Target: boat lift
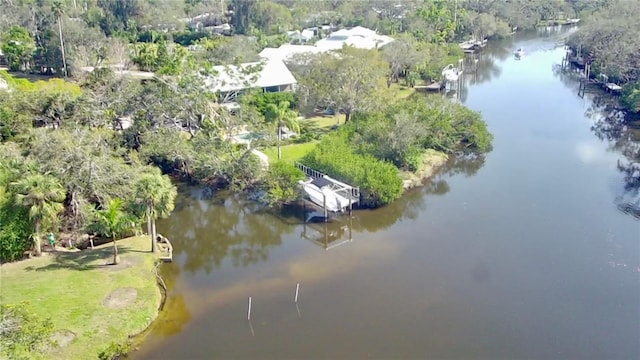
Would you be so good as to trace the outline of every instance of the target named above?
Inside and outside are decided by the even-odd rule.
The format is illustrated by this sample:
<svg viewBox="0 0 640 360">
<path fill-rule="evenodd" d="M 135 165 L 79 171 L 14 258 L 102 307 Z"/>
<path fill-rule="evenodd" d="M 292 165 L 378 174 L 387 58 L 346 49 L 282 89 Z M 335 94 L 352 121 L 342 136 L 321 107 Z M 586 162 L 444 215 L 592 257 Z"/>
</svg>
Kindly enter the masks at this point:
<svg viewBox="0 0 640 360">
<path fill-rule="evenodd" d="M 304 165 L 296 162 L 295 166 L 304 172 L 308 177 L 307 181 L 301 182 L 302 187 L 310 203 L 323 210 L 325 223 L 328 221 L 329 212 L 343 212 L 347 210 L 351 215 L 354 204 L 359 203 L 360 197 L 360 192 L 359 188 L 350 185 L 337 180 L 325 174 Z M 339 206 L 330 209 L 330 205 L 337 203 Z M 315 191 L 310 191 L 305 187 L 313 188 Z M 335 199 L 328 199 L 328 195 L 332 196 Z"/>
</svg>

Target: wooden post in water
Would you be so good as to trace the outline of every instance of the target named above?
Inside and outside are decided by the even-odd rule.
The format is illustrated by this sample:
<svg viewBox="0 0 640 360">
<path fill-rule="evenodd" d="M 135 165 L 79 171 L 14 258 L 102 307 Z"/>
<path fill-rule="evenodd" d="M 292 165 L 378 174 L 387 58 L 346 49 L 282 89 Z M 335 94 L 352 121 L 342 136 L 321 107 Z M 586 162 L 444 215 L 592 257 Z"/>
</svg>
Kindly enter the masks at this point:
<svg viewBox="0 0 640 360">
<path fill-rule="evenodd" d="M 299 288 L 300 284 L 298 283 L 297 282 L 296 288 L 294 300 L 295 304 L 296 302 L 297 304 L 299 292 Z"/>
<path fill-rule="evenodd" d="M 348 199 L 349 203 L 349 215 L 353 214 L 352 213 L 352 198 L 353 190 L 351 187 L 349 190 L 349 195 Z"/>
<path fill-rule="evenodd" d="M 328 213 L 327 206 L 326 195 L 323 191 L 323 201 L 324 217 L 324 221 L 327 222 L 328 222 Z"/>
<path fill-rule="evenodd" d="M 248 299 L 248 306 L 247 319 L 250 320 L 251 315 L 252 299 L 250 296 Z"/>
</svg>

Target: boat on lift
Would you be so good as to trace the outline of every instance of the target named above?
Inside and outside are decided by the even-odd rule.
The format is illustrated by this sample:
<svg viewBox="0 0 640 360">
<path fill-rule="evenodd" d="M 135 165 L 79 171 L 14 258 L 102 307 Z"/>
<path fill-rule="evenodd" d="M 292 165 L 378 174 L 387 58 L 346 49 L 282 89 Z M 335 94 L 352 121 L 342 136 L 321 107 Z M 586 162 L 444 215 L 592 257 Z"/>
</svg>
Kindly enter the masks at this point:
<svg viewBox="0 0 640 360">
<path fill-rule="evenodd" d="M 349 206 L 349 200 L 338 194 L 331 188 L 332 182 L 322 177 L 318 177 L 306 181 L 300 180 L 299 182 L 305 192 L 311 201 L 322 208 L 326 207 L 327 211 L 339 212 Z"/>
<path fill-rule="evenodd" d="M 443 69 L 441 74 L 443 79 L 448 82 L 453 82 L 457 81 L 462 73 L 462 70 L 454 66 L 453 64 L 449 64 L 444 68 Z"/>
</svg>

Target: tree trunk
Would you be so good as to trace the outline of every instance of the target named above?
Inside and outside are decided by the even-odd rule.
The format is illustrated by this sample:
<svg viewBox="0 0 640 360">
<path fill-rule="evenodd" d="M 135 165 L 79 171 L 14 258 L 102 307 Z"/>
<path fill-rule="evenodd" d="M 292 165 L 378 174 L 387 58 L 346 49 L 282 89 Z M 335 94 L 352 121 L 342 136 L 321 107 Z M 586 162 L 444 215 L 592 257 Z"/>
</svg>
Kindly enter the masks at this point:
<svg viewBox="0 0 640 360">
<path fill-rule="evenodd" d="M 59 32 L 60 42 L 61 52 L 63 63 L 63 68 L 64 76 L 66 79 L 67 75 L 67 69 L 65 52 L 63 40 L 62 31 L 61 20 L 61 16 L 58 16 L 58 22 Z"/>
<path fill-rule="evenodd" d="M 351 116 L 351 112 L 345 112 L 345 125 L 348 121 L 349 122 Z"/>
<path fill-rule="evenodd" d="M 282 156 L 281 151 L 281 128 L 282 127 L 278 126 L 277 144 L 278 158 L 278 160 L 280 160 Z"/>
<path fill-rule="evenodd" d="M 113 238 L 113 265 L 118 265 L 120 261 L 119 254 L 118 256 L 118 251 L 115 235 Z"/>
<path fill-rule="evenodd" d="M 41 256 L 42 252 L 41 248 L 40 229 L 40 222 L 38 219 L 35 224 L 35 231 L 34 248 L 36 256 Z"/>
<path fill-rule="evenodd" d="M 155 252 L 156 250 L 156 244 L 152 229 L 151 222 L 151 217 L 148 217 L 147 222 L 147 233 L 149 234 L 151 241 L 151 252 Z"/>
<path fill-rule="evenodd" d="M 156 238 L 157 240 L 157 235 L 156 228 L 155 219 L 151 218 L 151 224 L 153 240 L 152 245 L 152 252 L 156 252 L 157 250 L 157 243 Z"/>
</svg>

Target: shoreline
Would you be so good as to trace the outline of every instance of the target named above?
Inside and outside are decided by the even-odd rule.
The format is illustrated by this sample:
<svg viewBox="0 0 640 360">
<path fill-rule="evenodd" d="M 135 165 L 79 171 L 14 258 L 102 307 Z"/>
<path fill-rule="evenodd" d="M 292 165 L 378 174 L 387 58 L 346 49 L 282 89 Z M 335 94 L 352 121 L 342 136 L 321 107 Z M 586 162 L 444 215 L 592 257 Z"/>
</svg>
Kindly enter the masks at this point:
<svg viewBox="0 0 640 360">
<path fill-rule="evenodd" d="M 422 153 L 422 158 L 417 170 L 412 172 L 408 171 L 400 170 L 400 176 L 403 181 L 403 188 L 405 193 L 410 190 L 417 187 L 423 186 L 425 181 L 429 179 L 441 168 L 446 164 L 449 159 L 449 155 L 432 149 L 428 149 Z"/>
<path fill-rule="evenodd" d="M 130 344 L 132 339 L 147 331 L 159 316 L 163 295 L 154 270 L 157 263 L 157 254 L 148 251 L 149 236 L 137 236 L 118 240 L 121 262 L 117 265 L 107 265 L 111 259 L 112 243 L 80 251 L 65 251 L 47 252 L 42 256 L 0 265 L 2 280 L 2 304 L 26 304 L 27 309 L 40 319 L 50 318 L 54 326 L 51 339 L 57 341 L 58 346 L 48 345 L 45 351 L 27 353 L 28 358 L 46 359 L 96 358 L 101 351 L 111 351 L 117 347 Z"/>
</svg>

